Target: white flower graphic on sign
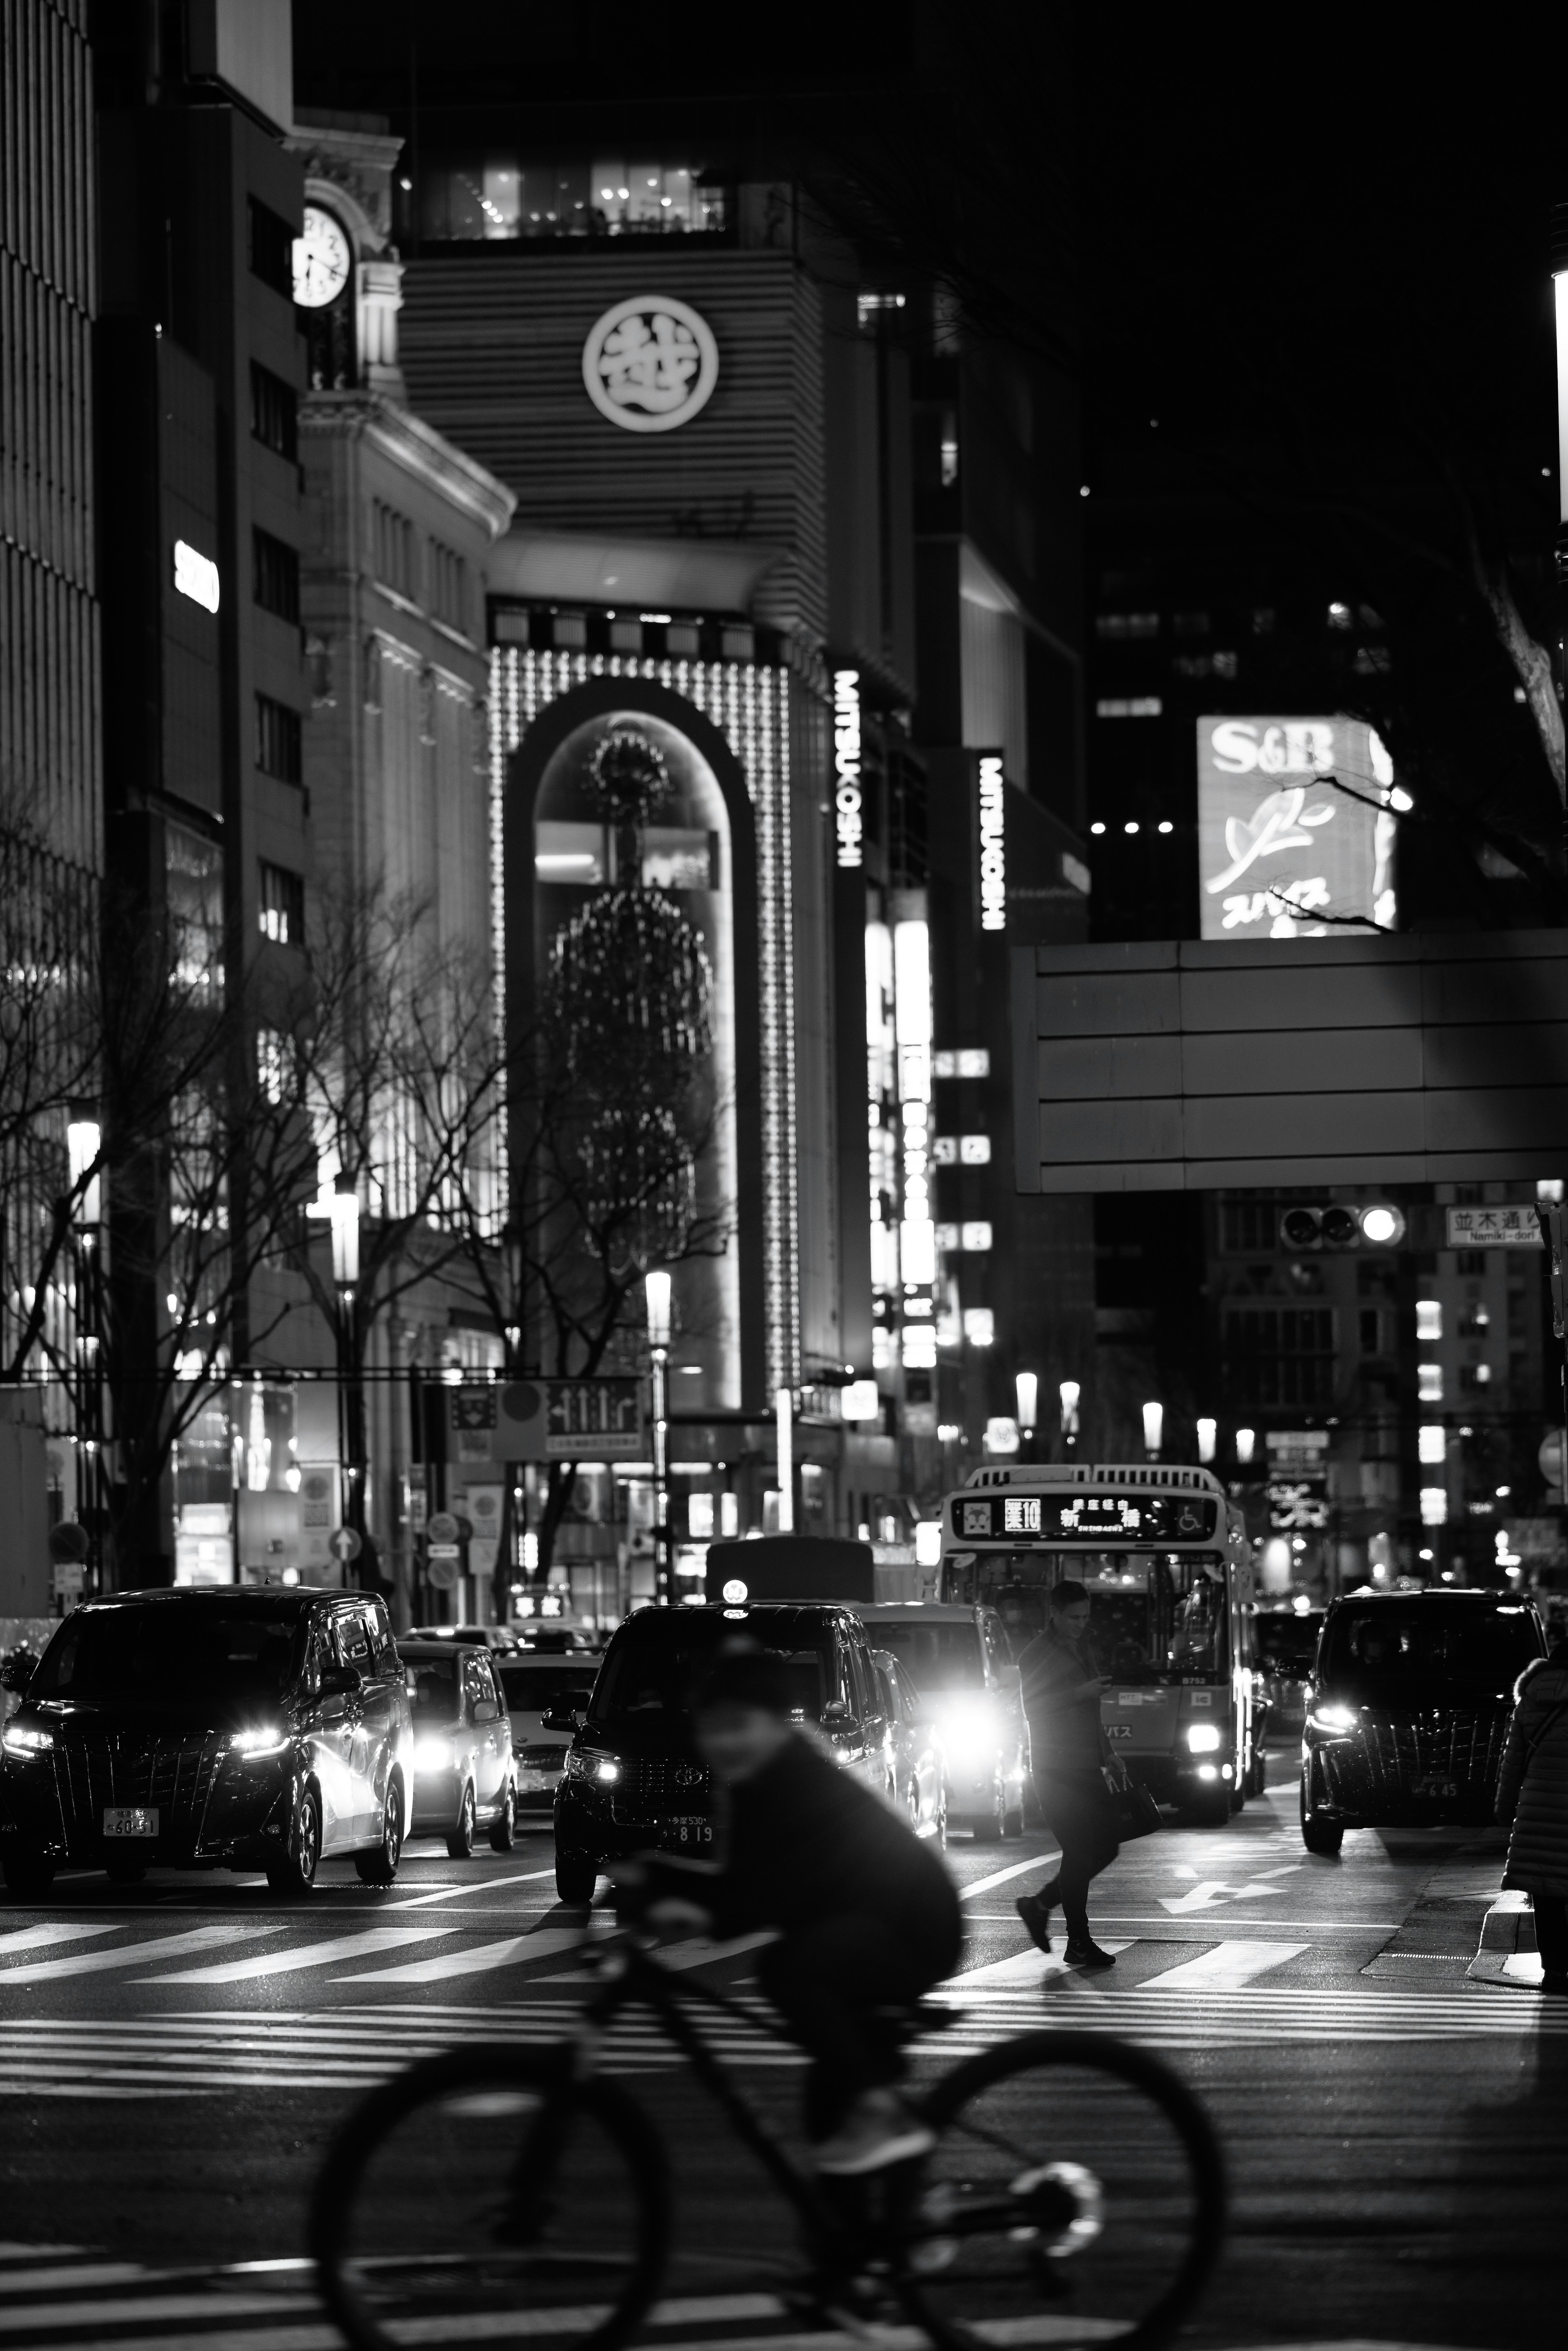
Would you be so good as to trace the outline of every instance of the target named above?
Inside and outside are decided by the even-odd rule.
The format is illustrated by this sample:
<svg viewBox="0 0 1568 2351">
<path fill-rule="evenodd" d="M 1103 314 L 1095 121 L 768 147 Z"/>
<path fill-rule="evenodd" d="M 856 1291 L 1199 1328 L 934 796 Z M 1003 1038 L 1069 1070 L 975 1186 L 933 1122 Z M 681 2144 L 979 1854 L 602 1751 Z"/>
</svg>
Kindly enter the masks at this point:
<svg viewBox="0 0 1568 2351">
<path fill-rule="evenodd" d="M 582 356 L 583 377 L 588 394 L 603 415 L 625 429 L 644 433 L 668 431 L 689 421 L 708 402 L 716 382 L 719 355 L 712 331 L 697 312 L 674 298 L 647 297 L 624 300 L 600 318 L 587 339 Z"/>
<path fill-rule="evenodd" d="M 1225 824 L 1225 839 L 1232 863 L 1205 884 L 1207 891 L 1216 894 L 1228 887 L 1260 856 L 1277 853 L 1291 847 L 1312 846 L 1312 835 L 1302 827 L 1317 827 L 1333 820 L 1335 811 L 1332 804 L 1323 803 L 1305 810 L 1306 789 L 1296 787 L 1272 793 L 1260 801 L 1248 821 L 1232 815 Z"/>
</svg>

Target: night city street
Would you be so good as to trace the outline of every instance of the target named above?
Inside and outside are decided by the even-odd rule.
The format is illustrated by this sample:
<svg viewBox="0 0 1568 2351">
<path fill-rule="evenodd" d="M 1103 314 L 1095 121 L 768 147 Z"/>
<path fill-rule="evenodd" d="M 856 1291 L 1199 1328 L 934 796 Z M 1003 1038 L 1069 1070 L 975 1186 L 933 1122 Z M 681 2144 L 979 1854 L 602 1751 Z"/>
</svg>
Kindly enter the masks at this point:
<svg viewBox="0 0 1568 2351">
<path fill-rule="evenodd" d="M 0 2351 L 1558 2351 L 1568 2321 L 1568 173 L 1562 10 L 1480 22 L 1004 1 L 0 0 Z"/>
<path fill-rule="evenodd" d="M 1301 1855 L 1288 1757 L 1275 1757 L 1275 1790 L 1220 1832 L 1176 1832 L 1129 1849 L 1101 1885 L 1094 1923 L 1118 1960 L 1113 1980 L 1071 1975 L 1030 1952 L 1011 1907 L 1015 1892 L 1039 1882 L 1050 1844 L 1031 1834 L 1027 1857 L 953 1839 L 949 1856 L 966 1896 L 964 1970 L 940 1994 L 960 2011 L 966 2047 L 1044 2022 L 1124 2034 L 1163 2051 L 1209 2102 L 1227 2142 L 1234 2207 L 1231 2241 L 1193 2341 L 1205 2345 L 1356 2340 L 1499 2345 L 1555 2324 L 1557 2216 L 1568 2141 L 1568 2019 L 1539 2019 L 1532 1996 L 1464 1980 L 1501 1857 L 1497 1838 L 1353 1836 L 1338 1862 Z M 300 2258 L 303 2202 L 326 2136 L 347 2101 L 416 2053 L 464 2034 L 549 2043 L 577 1996 L 579 1920 L 554 1902 L 548 1837 L 526 1837 L 507 1865 L 477 1858 L 462 1872 L 416 1851 L 391 1896 L 373 1896 L 329 1865 L 307 1915 L 278 1910 L 261 1884 L 161 1880 L 131 1905 L 92 1876 L 64 1880 L 47 1912 L 8 1915 L 0 1952 L 0 2080 L 7 2097 L 5 2339 L 65 2346 L 120 2338 L 264 2351 L 333 2351 Z M 679 2135 L 680 2240 L 668 2291 L 684 2297 L 758 2290 L 757 2269 L 720 2246 L 761 2243 L 758 2186 L 645 2034 L 632 2026 L 609 2057 Z M 767 2341 L 783 2325 L 722 2324 L 658 2326 L 653 2342 Z M 741 1984 L 750 1963 L 692 1943 L 681 1957 Z M 767 2093 L 792 2129 L 793 2069 L 776 2069 Z M 702 2228 L 719 2203 L 722 2238 Z"/>
</svg>

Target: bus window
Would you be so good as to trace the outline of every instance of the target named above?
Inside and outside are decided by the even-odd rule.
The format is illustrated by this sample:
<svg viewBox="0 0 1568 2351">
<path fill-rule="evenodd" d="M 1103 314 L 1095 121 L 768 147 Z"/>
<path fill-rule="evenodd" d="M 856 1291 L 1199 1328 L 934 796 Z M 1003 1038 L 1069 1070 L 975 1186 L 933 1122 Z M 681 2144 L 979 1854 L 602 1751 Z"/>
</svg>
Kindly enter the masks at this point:
<svg viewBox="0 0 1568 2351">
<path fill-rule="evenodd" d="M 1091 1601 L 1091 1635 L 1105 1671 L 1123 1685 L 1228 1680 L 1228 1597 L 1223 1559 L 1217 1554 L 1043 1549 L 964 1555 L 949 1561 L 943 1598 L 997 1610 L 1016 1657 L 1043 1625 L 1051 1589 L 1068 1579 L 1084 1584 Z"/>
</svg>

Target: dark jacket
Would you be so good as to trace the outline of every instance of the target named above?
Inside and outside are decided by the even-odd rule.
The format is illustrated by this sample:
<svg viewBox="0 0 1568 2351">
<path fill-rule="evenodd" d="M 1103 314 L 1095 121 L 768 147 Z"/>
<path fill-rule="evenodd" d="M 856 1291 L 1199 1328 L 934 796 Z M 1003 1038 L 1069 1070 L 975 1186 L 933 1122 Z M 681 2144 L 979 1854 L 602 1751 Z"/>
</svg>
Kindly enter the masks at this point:
<svg viewBox="0 0 1568 2351">
<path fill-rule="evenodd" d="M 921 1839 L 891 1807 L 803 1738 L 797 1735 L 762 1771 L 730 1791 L 726 1835 L 727 1862 L 717 1876 L 692 1891 L 711 1913 L 720 1937 L 771 1927 L 789 1936 L 827 1918 L 860 1915 L 873 1917 L 917 1947 L 941 1974 L 956 1960 L 961 1944 L 961 1918 L 956 1888 L 934 1844 Z"/>
<path fill-rule="evenodd" d="M 1499 1780 L 1497 1808 L 1499 1820 L 1512 1825 L 1503 1885 L 1537 1894 L 1568 1898 L 1568 1643 L 1559 1643 L 1550 1657 L 1529 1665 L 1516 1686 L 1516 1706 Z"/>
<path fill-rule="evenodd" d="M 1032 1769 L 1037 1772 L 1097 1773 L 1108 1755 L 1097 1693 L 1069 1699 L 1063 1692 L 1100 1672 L 1091 1638 L 1075 1646 L 1050 1621 L 1019 1657 L 1022 1704 L 1030 1725 Z"/>
</svg>

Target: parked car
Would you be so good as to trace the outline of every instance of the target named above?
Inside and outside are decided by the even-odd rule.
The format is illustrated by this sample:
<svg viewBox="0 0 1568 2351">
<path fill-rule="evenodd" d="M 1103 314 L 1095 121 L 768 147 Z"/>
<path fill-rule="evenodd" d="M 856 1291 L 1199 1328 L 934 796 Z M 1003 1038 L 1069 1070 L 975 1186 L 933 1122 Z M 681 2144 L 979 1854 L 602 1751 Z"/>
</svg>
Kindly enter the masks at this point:
<svg viewBox="0 0 1568 2351">
<path fill-rule="evenodd" d="M 1292 1732 L 1302 1723 L 1325 1612 L 1321 1608 L 1258 1608 L 1253 1618 L 1254 1654 L 1261 1697 L 1267 1700 L 1270 1722 Z"/>
<path fill-rule="evenodd" d="M 410 1636 L 399 1645 L 414 1731 L 414 1794 L 412 1834 L 442 1834 L 453 1859 L 471 1856 L 478 1829 L 486 1827 L 493 1850 L 507 1853 L 516 1841 L 517 1790 L 509 1716 L 497 1666 L 486 1646 Z"/>
<path fill-rule="evenodd" d="M 496 1660 L 510 1718 L 518 1813 L 550 1813 L 568 1751 L 570 1732 L 546 1730 L 546 1718 L 552 1713 L 580 1716 L 588 1710 L 598 1664 L 591 1655 L 575 1664 L 567 1654 L 524 1651 Z"/>
<path fill-rule="evenodd" d="M 308 1589 L 130 1592 L 86 1602 L 61 1623 L 34 1669 L 8 1662 L 5 1676 L 23 1701 L 0 1735 L 0 1864 L 9 1891 L 26 1900 L 43 1895 L 60 1864 L 104 1867 L 118 1884 L 137 1884 L 151 1866 L 262 1868 L 275 1892 L 308 1893 L 322 1858 L 350 1855 L 365 1882 L 386 1886 L 395 1877 L 411 1807 L 413 1719 L 389 1621 L 381 1600 Z"/>
<path fill-rule="evenodd" d="M 1336 1854 L 1347 1827 L 1490 1825 L 1517 1675 L 1546 1648 L 1535 1607 L 1507 1593 L 1478 1590 L 1430 1590 L 1342 1597 L 1329 1605 L 1306 1708 L 1300 1799 L 1302 1842 L 1314 1854 Z"/>
<path fill-rule="evenodd" d="M 839 1762 L 885 1793 L 890 1771 L 889 1729 L 863 1628 L 847 1607 L 823 1603 L 638 1611 L 619 1628 L 610 1643 L 585 1715 L 553 1709 L 545 1726 L 573 1733 L 555 1804 L 557 1888 L 565 1903 L 587 1903 L 603 1862 L 652 1846 L 701 1855 L 711 1849 L 715 1833 L 715 1795 L 711 1775 L 694 1747 L 690 1701 L 725 1641 L 740 1636 L 777 1654 L 786 1664 L 797 1696 L 796 1719 L 824 1740 Z"/>
<path fill-rule="evenodd" d="M 935 1836 L 939 1844 L 946 1844 L 946 1781 L 943 1753 L 929 1711 L 907 1671 L 888 1650 L 872 1650 L 872 1663 L 878 1678 L 889 1729 L 890 1797 L 908 1816 L 917 1834 Z"/>
<path fill-rule="evenodd" d="M 1029 1734 L 1021 1705 L 1019 1677 L 999 1618 L 992 1608 L 943 1604 L 899 1603 L 860 1607 L 856 1612 L 874 1646 L 887 1650 L 910 1672 L 923 1695 L 940 1740 L 946 1769 L 946 1824 L 969 1829 L 978 1842 L 1021 1834 L 1029 1765 Z"/>
</svg>

